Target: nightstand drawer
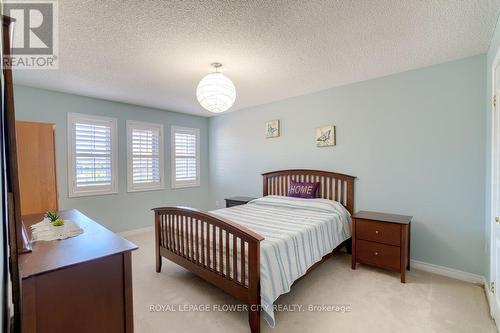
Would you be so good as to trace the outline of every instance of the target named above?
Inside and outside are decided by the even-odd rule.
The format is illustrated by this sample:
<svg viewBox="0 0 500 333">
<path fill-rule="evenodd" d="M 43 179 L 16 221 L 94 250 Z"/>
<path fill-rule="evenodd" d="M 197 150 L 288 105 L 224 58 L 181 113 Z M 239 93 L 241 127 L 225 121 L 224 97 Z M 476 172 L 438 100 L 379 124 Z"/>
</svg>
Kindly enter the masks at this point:
<svg viewBox="0 0 500 333">
<path fill-rule="evenodd" d="M 356 219 L 356 235 L 358 239 L 360 239 L 398 246 L 400 245 L 401 229 L 400 224 L 387 223 L 368 220 Z"/>
<path fill-rule="evenodd" d="M 400 249 L 399 247 L 372 242 L 361 240 L 356 241 L 356 249 L 357 257 L 358 261 L 363 263 L 394 270 L 399 271 L 400 269 Z"/>
</svg>

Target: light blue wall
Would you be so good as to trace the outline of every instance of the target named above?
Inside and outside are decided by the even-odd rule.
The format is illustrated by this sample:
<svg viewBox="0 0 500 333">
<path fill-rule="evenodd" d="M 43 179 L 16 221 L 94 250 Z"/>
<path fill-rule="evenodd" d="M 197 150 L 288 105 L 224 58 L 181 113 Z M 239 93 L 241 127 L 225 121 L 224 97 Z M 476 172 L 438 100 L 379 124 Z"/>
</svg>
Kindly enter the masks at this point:
<svg viewBox="0 0 500 333">
<path fill-rule="evenodd" d="M 208 122 L 206 118 L 124 104 L 21 86 L 15 86 L 16 116 L 18 120 L 23 120 L 54 123 L 56 127 L 56 155 L 57 177 L 60 209 L 76 208 L 114 231 L 121 231 L 139 228 L 153 225 L 153 215 L 150 208 L 167 205 L 186 205 L 202 209 L 208 208 Z M 73 112 L 114 117 L 118 119 L 118 156 L 119 194 L 74 198 L 68 198 L 67 163 L 67 137 L 66 133 L 68 112 Z M 164 124 L 165 162 L 166 190 L 154 191 L 127 193 L 126 188 L 127 169 L 126 164 L 126 120 L 137 120 Z M 170 125 L 177 125 L 201 129 L 201 186 L 197 188 L 181 189 L 172 190 L 170 182 Z"/>
<path fill-rule="evenodd" d="M 485 200 L 485 238 L 486 244 L 485 248 L 486 252 L 485 261 L 485 273 L 486 281 L 490 281 L 490 230 L 492 221 L 491 214 L 491 190 L 490 186 L 491 182 L 491 151 L 492 147 L 491 143 L 492 127 L 492 79 L 493 81 L 492 72 L 492 68 L 494 59 L 500 47 L 500 18 L 499 16 L 497 23 L 487 56 L 486 75 L 486 108 L 485 106 L 486 114 L 486 162 L 485 166 L 486 170 L 486 185 Z"/>
<path fill-rule="evenodd" d="M 486 56 L 482 55 L 315 93 L 219 116 L 210 119 L 20 86 L 15 86 L 17 119 L 55 123 L 59 198 L 61 208 L 77 208 L 115 231 L 121 231 L 152 225 L 150 208 L 161 205 L 187 205 L 203 209 L 213 208 L 229 195 L 261 195 L 260 172 L 288 168 L 313 168 L 338 171 L 357 176 L 356 191 L 356 209 L 366 209 L 414 215 L 412 258 L 479 274 L 484 272 L 485 225 L 486 115 Z M 69 199 L 67 195 L 67 168 L 66 119 L 67 111 L 117 117 L 119 127 L 119 194 Z M 126 156 L 125 123 L 126 119 L 164 123 L 167 190 L 132 193 L 126 193 Z M 202 184 L 200 188 L 170 190 L 170 124 L 201 128 Z M 314 129 L 325 124 L 336 124 L 338 146 L 332 148 L 315 148 Z M 282 135 L 279 139 L 264 139 L 264 121 L 272 119 L 281 119 Z"/>
<path fill-rule="evenodd" d="M 485 134 L 486 56 L 480 55 L 461 60 L 314 93 L 215 117 L 210 119 L 210 157 L 211 205 L 222 204 L 224 197 L 232 195 L 261 195 L 261 172 L 291 168 L 308 168 L 330 170 L 357 176 L 355 208 L 413 215 L 412 258 L 418 260 L 480 274 L 484 271 Z M 330 124 L 337 125 L 337 146 L 332 148 L 316 148 L 314 139 L 315 127 Z M 264 121 L 280 118 L 282 134 L 278 139 L 264 139 Z"/>
</svg>

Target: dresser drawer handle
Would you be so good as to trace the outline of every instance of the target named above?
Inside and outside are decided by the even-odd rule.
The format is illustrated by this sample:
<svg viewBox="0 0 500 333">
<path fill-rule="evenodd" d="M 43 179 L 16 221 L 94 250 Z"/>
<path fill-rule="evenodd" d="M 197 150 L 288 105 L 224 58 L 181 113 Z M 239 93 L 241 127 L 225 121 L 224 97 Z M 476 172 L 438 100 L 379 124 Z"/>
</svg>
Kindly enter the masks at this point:
<svg viewBox="0 0 500 333">
<path fill-rule="evenodd" d="M 378 229 L 377 231 L 376 229 L 375 234 L 377 234 L 378 236 L 379 232 Z"/>
<path fill-rule="evenodd" d="M 380 254 L 378 252 L 374 252 L 374 255 L 377 256 Z"/>
</svg>

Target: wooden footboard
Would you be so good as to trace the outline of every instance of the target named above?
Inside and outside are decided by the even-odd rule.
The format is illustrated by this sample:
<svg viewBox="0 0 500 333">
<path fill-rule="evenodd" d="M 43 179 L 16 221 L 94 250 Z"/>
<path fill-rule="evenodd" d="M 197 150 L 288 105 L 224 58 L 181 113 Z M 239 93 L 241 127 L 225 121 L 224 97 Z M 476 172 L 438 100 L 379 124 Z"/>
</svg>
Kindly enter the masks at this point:
<svg viewBox="0 0 500 333">
<path fill-rule="evenodd" d="M 160 273 L 162 264 L 162 256 L 182 266 L 243 302 L 249 305 L 249 322 L 252 333 L 260 332 L 260 241 L 265 238 L 242 226 L 216 216 L 190 208 L 180 207 L 164 207 L 153 209 L 155 213 L 156 271 Z"/>
</svg>

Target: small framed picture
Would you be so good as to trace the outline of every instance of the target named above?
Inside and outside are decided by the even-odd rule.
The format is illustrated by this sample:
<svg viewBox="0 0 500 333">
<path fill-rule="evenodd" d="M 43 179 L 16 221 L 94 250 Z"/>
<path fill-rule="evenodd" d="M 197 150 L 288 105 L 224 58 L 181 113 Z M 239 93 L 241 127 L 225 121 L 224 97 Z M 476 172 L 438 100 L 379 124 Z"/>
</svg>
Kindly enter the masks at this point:
<svg viewBox="0 0 500 333">
<path fill-rule="evenodd" d="M 320 127 L 316 129 L 316 143 L 317 147 L 324 147 L 335 146 L 336 144 L 336 131 L 335 126 L 331 125 L 326 126 Z"/>
<path fill-rule="evenodd" d="M 281 121 L 277 120 L 266 121 L 265 136 L 267 138 L 275 138 L 280 136 L 280 122 Z"/>
</svg>

